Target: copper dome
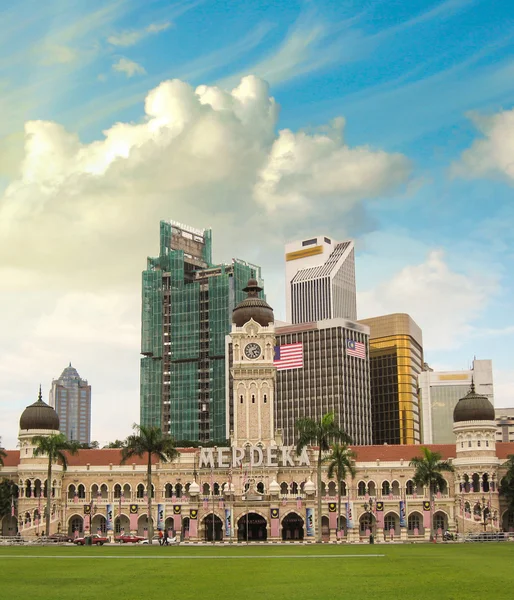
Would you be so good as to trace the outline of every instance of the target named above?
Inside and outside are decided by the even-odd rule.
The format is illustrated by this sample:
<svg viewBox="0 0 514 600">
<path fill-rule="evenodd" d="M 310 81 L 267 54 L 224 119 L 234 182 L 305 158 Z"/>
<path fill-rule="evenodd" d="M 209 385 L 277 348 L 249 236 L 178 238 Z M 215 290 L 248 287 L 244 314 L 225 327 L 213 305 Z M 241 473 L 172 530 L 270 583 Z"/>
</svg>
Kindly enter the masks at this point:
<svg viewBox="0 0 514 600">
<path fill-rule="evenodd" d="M 471 388 L 467 395 L 461 399 L 459 401 L 455 407 L 453 415 L 453 422 L 478 421 L 495 421 L 495 411 L 493 406 L 487 397 L 477 394 L 475 390 L 474 382 L 472 380 Z"/>
<path fill-rule="evenodd" d="M 274 322 L 274 318 L 273 309 L 268 305 L 266 301 L 258 297 L 259 292 L 263 290 L 258 284 L 257 279 L 249 279 L 247 287 L 242 290 L 247 293 L 247 298 L 238 304 L 233 311 L 232 318 L 232 322 L 238 327 L 242 327 L 251 319 L 263 326 L 267 326 Z"/>
<path fill-rule="evenodd" d="M 38 399 L 36 402 L 26 407 L 21 416 L 19 424 L 21 430 L 51 430 L 58 431 L 60 423 L 56 411 L 42 400 L 41 390 L 40 388 Z"/>
</svg>

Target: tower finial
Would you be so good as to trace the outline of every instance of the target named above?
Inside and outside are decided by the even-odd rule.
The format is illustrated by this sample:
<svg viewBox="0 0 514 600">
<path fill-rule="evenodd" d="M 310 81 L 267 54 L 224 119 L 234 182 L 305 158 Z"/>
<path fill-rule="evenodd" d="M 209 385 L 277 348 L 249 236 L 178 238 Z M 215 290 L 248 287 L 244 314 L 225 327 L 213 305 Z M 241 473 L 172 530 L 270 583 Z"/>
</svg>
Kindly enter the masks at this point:
<svg viewBox="0 0 514 600">
<path fill-rule="evenodd" d="M 42 390 L 41 385 L 40 383 L 38 397 L 38 402 L 42 402 L 43 401 L 42 398 Z"/>
<path fill-rule="evenodd" d="M 471 389 L 470 388 L 471 393 L 473 393 L 474 395 L 475 391 L 474 376 L 472 376 Z"/>
</svg>

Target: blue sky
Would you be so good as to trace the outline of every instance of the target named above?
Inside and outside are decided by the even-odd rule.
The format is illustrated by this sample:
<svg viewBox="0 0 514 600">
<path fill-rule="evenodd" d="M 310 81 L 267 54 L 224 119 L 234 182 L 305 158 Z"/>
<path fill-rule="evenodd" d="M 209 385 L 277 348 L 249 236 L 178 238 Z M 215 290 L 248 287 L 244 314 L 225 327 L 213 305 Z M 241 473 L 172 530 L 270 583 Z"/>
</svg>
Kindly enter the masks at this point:
<svg viewBox="0 0 514 600">
<path fill-rule="evenodd" d="M 199 227 L 213 226 L 216 259 L 227 260 L 236 255 L 261 264 L 277 314 L 284 315 L 282 247 L 286 241 L 315 233 L 356 239 L 360 316 L 399 311 L 410 312 L 424 329 L 427 362 L 442 369 L 465 368 L 474 356 L 494 359 L 497 405 L 514 407 L 513 318 L 514 217 L 512 152 L 514 148 L 514 5 L 499 0 L 258 2 L 228 1 L 213 2 L 26 0 L 0 8 L 0 212 L 4 229 L 1 263 L 4 345 L 0 410 L 12 430 L 20 409 L 31 400 L 40 381 L 47 387 L 71 359 L 83 376 L 89 378 L 99 399 L 128 398 L 128 417 L 116 427 L 98 426 L 96 438 L 122 437 L 129 421 L 137 420 L 139 275 L 146 255 L 156 253 L 159 218 L 174 218 Z M 97 367 L 94 321 L 112 328 L 102 342 L 112 370 Z M 202 95 L 217 98 L 212 115 L 194 103 Z M 244 237 L 242 223 L 251 224 L 251 238 Z M 161 83 L 176 78 L 190 87 Z M 14 440 L 12 432 L 0 431 L 5 441 Z M 120 407 L 113 402 L 111 420 Z"/>
</svg>

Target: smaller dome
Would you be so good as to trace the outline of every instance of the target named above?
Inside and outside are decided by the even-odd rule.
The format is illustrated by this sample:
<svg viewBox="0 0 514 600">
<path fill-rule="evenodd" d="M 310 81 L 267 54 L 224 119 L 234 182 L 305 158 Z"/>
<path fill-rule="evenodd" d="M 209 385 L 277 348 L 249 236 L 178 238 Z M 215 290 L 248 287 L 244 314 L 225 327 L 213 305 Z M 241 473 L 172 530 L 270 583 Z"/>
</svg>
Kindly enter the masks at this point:
<svg viewBox="0 0 514 600">
<path fill-rule="evenodd" d="M 195 496 L 199 494 L 200 492 L 200 488 L 199 484 L 195 481 L 189 485 L 189 495 L 191 496 Z"/>
<path fill-rule="evenodd" d="M 273 479 L 269 486 L 269 493 L 274 495 L 279 493 L 280 491 L 280 486 L 276 480 L 277 479 Z"/>
<path fill-rule="evenodd" d="M 305 483 L 304 488 L 305 493 L 310 495 L 315 493 L 315 485 L 309 477 L 309 480 Z"/>
<path fill-rule="evenodd" d="M 471 421 L 495 421 L 495 411 L 493 406 L 487 397 L 476 393 L 475 389 L 474 380 L 472 382 L 470 390 L 466 396 L 459 400 L 454 410 L 453 417 L 453 423 Z"/>
<path fill-rule="evenodd" d="M 41 387 L 40 387 L 38 399 L 36 402 L 26 407 L 21 416 L 19 424 L 21 430 L 49 430 L 58 431 L 60 423 L 56 411 L 42 400 Z"/>
<path fill-rule="evenodd" d="M 252 319 L 259 324 L 264 327 L 274 323 L 274 316 L 273 309 L 268 305 L 266 301 L 258 297 L 259 292 L 263 290 L 258 284 L 256 279 L 251 278 L 243 291 L 247 293 L 247 297 L 234 308 L 232 316 L 232 322 L 238 327 L 242 327 Z"/>
</svg>

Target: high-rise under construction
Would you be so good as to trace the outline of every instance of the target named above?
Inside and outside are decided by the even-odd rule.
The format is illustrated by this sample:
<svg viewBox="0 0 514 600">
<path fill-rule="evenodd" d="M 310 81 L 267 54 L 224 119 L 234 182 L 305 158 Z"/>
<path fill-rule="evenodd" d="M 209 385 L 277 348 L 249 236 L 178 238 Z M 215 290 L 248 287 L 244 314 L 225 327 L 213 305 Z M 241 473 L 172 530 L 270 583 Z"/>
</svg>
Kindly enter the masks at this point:
<svg viewBox="0 0 514 600">
<path fill-rule="evenodd" d="M 142 318 L 140 396 L 140 424 L 157 426 L 177 440 L 188 440 L 200 442 L 222 441 L 226 438 L 225 365 L 225 336 L 230 332 L 232 311 L 245 297 L 243 290 L 249 278 L 256 278 L 262 287 L 260 267 L 235 258 L 230 264 L 212 264 L 212 230 L 200 230 L 171 221 L 160 221 L 160 249 L 158 257 L 148 258 L 147 267 L 142 276 Z"/>
</svg>

